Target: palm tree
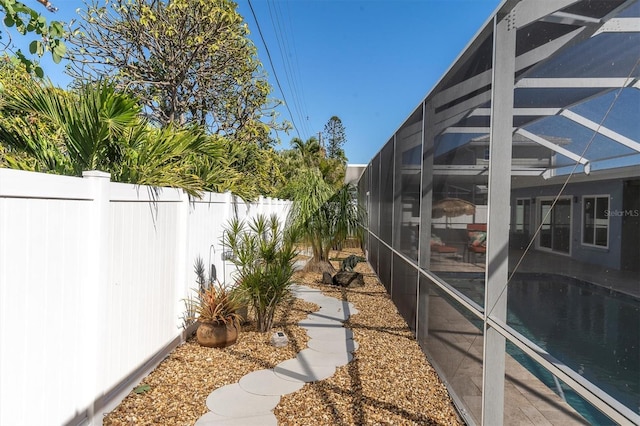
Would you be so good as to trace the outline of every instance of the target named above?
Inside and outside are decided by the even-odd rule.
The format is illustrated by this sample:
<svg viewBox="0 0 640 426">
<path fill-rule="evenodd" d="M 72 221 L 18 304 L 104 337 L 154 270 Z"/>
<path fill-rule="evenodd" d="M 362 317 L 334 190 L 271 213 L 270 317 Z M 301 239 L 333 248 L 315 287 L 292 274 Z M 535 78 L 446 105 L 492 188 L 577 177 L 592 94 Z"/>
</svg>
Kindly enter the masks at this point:
<svg viewBox="0 0 640 426">
<path fill-rule="evenodd" d="M 329 254 L 331 249 L 340 244 L 349 236 L 359 236 L 364 222 L 364 209 L 358 207 L 356 194 L 357 188 L 350 184 L 343 185 L 339 190 L 335 191 L 331 185 L 325 182 L 318 170 L 306 169 L 298 177 L 293 203 L 288 219 L 289 225 L 302 236 L 302 240 L 311 246 L 313 254 L 312 258 L 305 266 L 306 271 L 334 273 L 335 269 L 329 261 Z"/>
<path fill-rule="evenodd" d="M 315 137 L 311 137 L 305 141 L 301 139 L 296 137 L 291 140 L 291 144 L 294 150 L 298 152 L 303 161 L 303 163 L 306 167 L 310 167 L 317 166 L 320 158 L 321 147 L 318 141 Z"/>
<path fill-rule="evenodd" d="M 14 148 L 25 151 L 39 161 L 42 168 L 50 167 L 52 172 L 59 170 L 61 165 L 67 165 L 75 175 L 80 175 L 85 170 L 111 170 L 122 158 L 121 140 L 133 126 L 139 124 L 140 107 L 135 99 L 127 95 L 116 93 L 111 85 L 104 83 L 82 86 L 76 93 L 66 92 L 49 85 L 43 85 L 31 81 L 5 98 L 3 112 L 9 119 L 0 122 L 0 134 Z M 42 127 L 48 128 L 51 132 L 44 136 L 39 133 Z M 58 138 L 59 143 L 53 143 L 46 136 Z"/>
<path fill-rule="evenodd" d="M 160 186 L 166 186 L 182 188 L 191 195 L 198 195 L 207 185 L 197 168 L 198 160 L 219 158 L 223 153 L 215 139 L 195 130 L 156 129 L 149 126 L 140 116 L 141 107 L 134 97 L 116 91 L 112 85 L 106 82 L 82 85 L 75 92 L 67 92 L 49 85 L 43 85 L 30 81 L 18 90 L 13 91 L 3 98 L 2 111 L 4 118 L 0 119 L 0 138 L 13 152 L 5 153 L 7 163 L 12 167 L 79 176 L 86 170 L 101 170 L 111 173 L 113 181 Z"/>
<path fill-rule="evenodd" d="M 214 150 L 215 144 L 211 138 L 198 131 L 179 129 L 174 129 L 170 126 L 160 129 L 135 127 L 131 129 L 131 137 L 124 139 L 124 154 L 121 163 L 112 171 L 113 179 L 117 181 L 151 186 L 180 188 L 193 196 L 197 196 L 207 188 L 205 178 L 212 178 L 208 176 L 201 176 L 197 167 L 198 160 L 208 158 L 208 152 Z"/>
</svg>

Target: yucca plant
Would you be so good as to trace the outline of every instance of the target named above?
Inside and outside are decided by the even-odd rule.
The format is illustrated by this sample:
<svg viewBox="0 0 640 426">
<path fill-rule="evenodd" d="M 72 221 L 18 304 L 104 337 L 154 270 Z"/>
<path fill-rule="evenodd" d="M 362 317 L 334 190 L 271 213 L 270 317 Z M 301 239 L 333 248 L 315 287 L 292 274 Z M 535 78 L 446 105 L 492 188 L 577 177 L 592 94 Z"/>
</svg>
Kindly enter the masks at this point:
<svg viewBox="0 0 640 426">
<path fill-rule="evenodd" d="M 278 306 L 290 297 L 290 288 L 294 271 L 294 264 L 297 253 L 294 244 L 294 239 L 290 232 L 286 230 L 275 215 L 268 217 L 260 215 L 249 221 L 231 220 L 224 234 L 224 244 L 232 250 L 234 256 L 231 260 L 237 268 L 235 277 L 239 287 L 252 306 L 256 319 L 258 330 L 262 332 L 269 331 L 272 327 L 275 313 Z"/>
</svg>

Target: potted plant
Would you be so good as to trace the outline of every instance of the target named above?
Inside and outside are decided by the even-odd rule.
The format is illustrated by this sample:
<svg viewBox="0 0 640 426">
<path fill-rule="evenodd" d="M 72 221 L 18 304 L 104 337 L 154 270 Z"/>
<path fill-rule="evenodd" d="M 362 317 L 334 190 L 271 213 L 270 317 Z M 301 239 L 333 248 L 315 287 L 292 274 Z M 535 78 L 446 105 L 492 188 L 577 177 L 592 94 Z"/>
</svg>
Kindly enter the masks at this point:
<svg viewBox="0 0 640 426">
<path fill-rule="evenodd" d="M 212 284 L 198 291 L 197 299 L 193 301 L 195 314 L 199 325 L 196 332 L 197 340 L 201 345 L 209 347 L 224 347 L 232 345 L 237 341 L 240 325 L 241 316 L 238 313 L 242 303 L 235 293 L 221 284 L 211 283 Z"/>
</svg>

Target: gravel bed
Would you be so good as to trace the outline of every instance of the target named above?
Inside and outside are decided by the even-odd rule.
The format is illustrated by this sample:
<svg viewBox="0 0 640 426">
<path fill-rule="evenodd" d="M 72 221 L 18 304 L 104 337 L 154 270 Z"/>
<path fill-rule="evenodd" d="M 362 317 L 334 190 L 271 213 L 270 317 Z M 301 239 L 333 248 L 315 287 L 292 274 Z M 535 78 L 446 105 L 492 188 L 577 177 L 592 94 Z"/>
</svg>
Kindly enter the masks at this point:
<svg viewBox="0 0 640 426">
<path fill-rule="evenodd" d="M 337 369 L 333 376 L 319 382 L 306 384 L 301 390 L 284 396 L 274 411 L 280 425 L 462 425 L 446 389 L 423 354 L 413 336 L 367 263 L 359 263 L 355 270 L 364 274 L 365 286 L 353 289 L 340 289 L 320 284 L 320 274 L 297 273 L 295 282 L 322 289 L 325 295 L 352 302 L 359 311 L 345 325 L 351 328 L 359 345 L 352 362 Z M 272 332 L 258 333 L 252 323 L 245 324 L 236 344 L 224 349 L 205 348 L 198 345 L 194 337 L 174 350 L 159 366 L 139 384 L 149 385 L 150 390 L 139 395 L 132 391 L 115 410 L 105 416 L 103 425 L 193 425 L 197 419 L 208 411 L 204 401 L 212 391 L 222 386 L 238 382 L 242 376 L 256 370 L 275 367 L 278 363 L 295 357 L 297 353 L 306 348 L 308 335 L 296 324 L 319 306 L 293 298 L 279 311 Z M 287 347 L 275 348 L 268 343 L 273 332 L 283 330 L 291 341 Z M 341 259 L 352 253 L 361 254 L 355 249 L 332 253 L 332 258 Z"/>
</svg>

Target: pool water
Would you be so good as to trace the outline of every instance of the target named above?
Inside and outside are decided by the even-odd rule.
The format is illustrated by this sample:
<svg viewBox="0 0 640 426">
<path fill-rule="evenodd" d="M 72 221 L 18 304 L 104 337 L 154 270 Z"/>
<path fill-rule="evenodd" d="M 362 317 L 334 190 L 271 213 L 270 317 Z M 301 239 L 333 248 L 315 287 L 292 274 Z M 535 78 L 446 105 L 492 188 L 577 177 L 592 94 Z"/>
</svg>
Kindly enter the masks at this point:
<svg viewBox="0 0 640 426">
<path fill-rule="evenodd" d="M 559 360 L 636 413 L 640 413 L 640 300 L 571 278 L 553 274 L 516 274 L 508 289 L 508 324 Z M 566 400 L 592 424 L 603 425 L 613 423 L 566 386 L 562 386 L 562 392 L 558 392 L 558 386 L 552 375 L 512 345 L 507 345 L 507 352 L 557 393 L 562 393 Z M 480 275 L 462 277 L 458 274 L 445 280 L 477 303 L 482 305 L 484 300 L 484 279 Z"/>
</svg>

